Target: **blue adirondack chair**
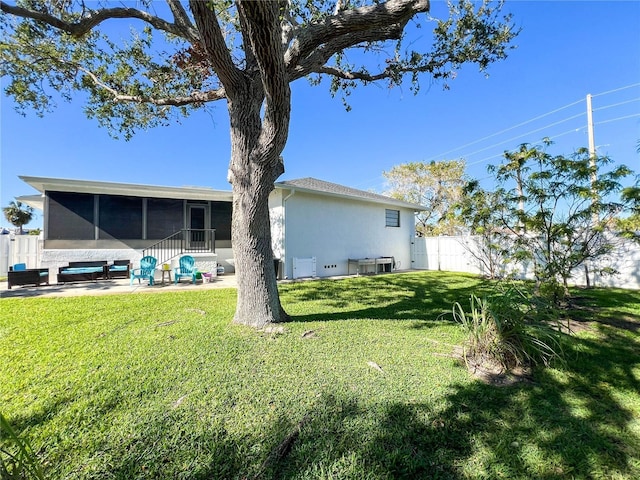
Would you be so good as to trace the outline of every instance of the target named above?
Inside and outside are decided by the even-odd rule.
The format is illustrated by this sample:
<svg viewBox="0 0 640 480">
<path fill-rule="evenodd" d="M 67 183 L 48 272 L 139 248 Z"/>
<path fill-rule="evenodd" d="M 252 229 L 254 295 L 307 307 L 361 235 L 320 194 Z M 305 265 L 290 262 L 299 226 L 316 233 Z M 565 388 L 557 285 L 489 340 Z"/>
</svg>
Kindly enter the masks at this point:
<svg viewBox="0 0 640 480">
<path fill-rule="evenodd" d="M 139 284 L 141 279 L 147 279 L 150 286 L 154 284 L 154 277 L 157 260 L 155 257 L 150 256 L 146 256 L 141 259 L 140 264 L 140 268 L 132 269 L 130 276 L 130 285 L 132 285 L 134 279 L 138 279 Z"/>
<path fill-rule="evenodd" d="M 181 277 L 187 277 L 191 278 L 193 284 L 197 283 L 196 282 L 197 269 L 195 265 L 195 261 L 193 257 L 188 255 L 184 255 L 179 260 L 179 267 L 174 268 L 174 282 L 176 285 Z"/>
</svg>

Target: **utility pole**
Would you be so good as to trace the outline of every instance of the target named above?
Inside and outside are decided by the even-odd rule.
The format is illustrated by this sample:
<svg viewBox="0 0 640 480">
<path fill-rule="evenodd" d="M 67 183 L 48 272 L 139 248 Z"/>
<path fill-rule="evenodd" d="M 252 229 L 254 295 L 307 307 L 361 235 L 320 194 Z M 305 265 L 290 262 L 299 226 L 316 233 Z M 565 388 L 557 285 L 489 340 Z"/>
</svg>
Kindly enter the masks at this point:
<svg viewBox="0 0 640 480">
<path fill-rule="evenodd" d="M 596 151 L 595 147 L 594 130 L 593 117 L 592 102 L 592 98 L 591 94 L 587 94 L 586 98 L 587 108 L 588 130 L 589 152 L 592 159 L 595 159 Z M 592 166 L 596 166 L 593 163 Z"/>
<path fill-rule="evenodd" d="M 597 180 L 596 159 L 596 151 L 594 133 L 592 102 L 592 98 L 591 94 L 587 94 L 586 99 L 588 127 L 588 148 L 590 160 L 591 174 L 591 183 L 592 205 L 597 202 L 598 199 L 595 184 Z M 594 227 L 599 223 L 599 214 L 596 208 L 594 208 L 592 214 L 592 222 Z M 588 266 L 586 261 L 584 267 L 587 287 L 591 286 Z"/>
<path fill-rule="evenodd" d="M 590 160 L 591 174 L 591 179 L 592 201 L 593 203 L 597 202 L 598 198 L 595 186 L 597 179 L 596 151 L 594 133 L 593 113 L 592 104 L 592 98 L 591 94 L 587 94 L 586 98 L 588 127 L 588 148 Z M 599 213 L 594 208 L 593 216 L 594 226 L 599 220 Z"/>
</svg>

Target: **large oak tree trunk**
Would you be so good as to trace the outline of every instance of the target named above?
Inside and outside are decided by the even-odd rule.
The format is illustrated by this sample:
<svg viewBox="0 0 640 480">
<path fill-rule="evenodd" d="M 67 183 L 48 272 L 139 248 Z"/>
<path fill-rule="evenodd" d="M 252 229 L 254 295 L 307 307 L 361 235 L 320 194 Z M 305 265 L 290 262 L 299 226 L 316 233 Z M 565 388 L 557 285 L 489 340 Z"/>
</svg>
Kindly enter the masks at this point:
<svg viewBox="0 0 640 480">
<path fill-rule="evenodd" d="M 225 90 L 230 121 L 231 145 L 231 158 L 228 178 L 233 188 L 232 240 L 237 282 L 237 304 L 234 322 L 261 328 L 270 323 L 284 321 L 287 317 L 280 305 L 273 259 L 268 200 L 276 179 L 285 171 L 281 155 L 286 144 L 290 119 L 291 95 L 283 54 L 281 18 L 283 2 L 258 2 L 238 0 L 236 4 L 238 11 L 238 20 L 242 27 L 246 67 L 244 71 L 237 68 L 230 57 L 213 8 L 209 3 L 194 1 L 190 4 L 210 60 Z"/>
<path fill-rule="evenodd" d="M 268 196 L 273 187 L 273 181 L 267 172 L 253 172 L 251 181 L 233 185 L 233 204 L 232 239 L 238 288 L 236 312 L 234 322 L 261 328 L 270 323 L 285 320 L 280 304 L 273 258 L 268 203 Z"/>
<path fill-rule="evenodd" d="M 268 199 L 276 180 L 284 171 L 283 163 L 280 155 L 284 147 L 284 142 L 280 145 L 262 145 L 260 112 L 261 98 L 258 94 L 253 102 L 242 101 L 238 104 L 229 103 L 231 126 L 232 158 L 230 163 L 229 176 L 233 192 L 232 237 L 237 285 L 237 306 L 233 322 L 260 328 L 270 323 L 286 321 L 288 317 L 281 306 L 278 291 L 273 257 Z"/>
</svg>

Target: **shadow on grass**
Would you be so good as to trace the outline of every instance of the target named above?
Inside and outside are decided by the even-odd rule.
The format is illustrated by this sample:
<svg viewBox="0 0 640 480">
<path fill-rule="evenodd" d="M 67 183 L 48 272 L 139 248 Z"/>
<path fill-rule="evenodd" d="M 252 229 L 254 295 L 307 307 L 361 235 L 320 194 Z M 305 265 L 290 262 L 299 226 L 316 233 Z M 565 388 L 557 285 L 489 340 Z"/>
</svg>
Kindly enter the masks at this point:
<svg viewBox="0 0 640 480">
<path fill-rule="evenodd" d="M 191 410 L 174 407 L 139 410 L 141 417 L 118 429 L 109 424 L 109 409 L 117 406 L 118 396 L 106 397 L 91 421 L 104 421 L 104 436 L 80 447 L 66 443 L 88 457 L 78 462 L 71 473 L 55 465 L 60 478 L 85 478 L 280 479 L 284 480 L 328 478 L 354 479 L 487 478 L 640 478 L 640 440 L 636 420 L 640 405 L 640 350 L 637 338 L 605 324 L 595 337 L 568 337 L 568 363 L 559 369 L 536 371 L 533 383 L 499 388 L 478 382 L 452 385 L 446 395 L 431 394 L 431 385 L 425 384 L 417 400 L 384 402 L 330 386 L 306 411 L 302 406 L 309 399 L 300 399 L 300 405 L 274 405 L 275 416 L 261 431 L 259 419 L 243 430 L 224 424 L 225 409 L 235 409 L 235 399 L 225 399 L 219 412 L 214 405 Z M 446 273 L 416 280 L 410 276 L 396 275 L 361 278 L 356 282 L 310 283 L 285 294 L 295 301 L 331 300 L 349 306 L 354 295 L 361 305 L 376 305 L 381 296 L 385 299 L 381 308 L 365 307 L 351 311 L 297 316 L 296 321 L 335 320 L 367 318 L 405 320 L 412 317 L 430 325 L 438 315 L 480 287 L 483 281 L 472 279 L 461 285 L 452 284 Z M 71 399 L 62 399 L 29 418 L 15 418 L 19 430 L 44 423 L 64 409 Z M 287 448 L 275 456 L 273 452 L 300 426 Z M 192 416 L 207 415 L 207 420 L 193 423 Z M 74 457 L 67 452 L 58 451 L 58 459 Z"/>
<path fill-rule="evenodd" d="M 445 396 L 430 398 L 427 394 L 414 402 L 376 403 L 351 391 L 326 390 L 311 407 L 290 419 L 284 410 L 263 432 L 228 433 L 223 421 L 214 421 L 200 431 L 185 430 L 179 426 L 183 420 L 179 409 L 150 416 L 127 435 L 105 439 L 106 444 L 97 446 L 92 458 L 109 453 L 109 460 L 93 471 L 74 471 L 74 478 L 107 478 L 124 479 L 147 478 L 292 480 L 326 478 L 356 479 L 539 478 L 637 478 L 640 473 L 640 437 L 628 426 L 635 418 L 617 396 L 623 392 L 635 392 L 637 409 L 639 385 L 633 370 L 640 368 L 640 354 L 628 340 L 611 329 L 599 340 L 574 339 L 574 350 L 581 352 L 561 370 L 536 371 L 534 384 L 497 387 L 478 382 L 454 385 Z M 32 418 L 21 423 L 39 422 L 42 418 Z M 291 442 L 278 451 L 289 435 Z"/>
<path fill-rule="evenodd" d="M 163 447 L 160 455 L 154 448 L 156 444 L 167 445 L 166 433 L 162 428 L 151 434 L 149 432 L 131 439 L 125 447 L 123 458 L 112 466 L 109 470 L 94 478 L 112 478 L 126 480 L 139 478 L 152 479 L 178 479 L 201 480 L 246 478 L 238 472 L 247 472 L 247 457 L 241 453 L 246 450 L 246 445 L 239 445 L 239 440 L 222 428 L 197 434 L 190 432 L 183 432 L 170 440 L 174 448 Z M 171 425 L 167 425 L 167 430 L 171 429 Z"/>
<path fill-rule="evenodd" d="M 17 415 L 8 419 L 13 429 L 18 433 L 27 431 L 32 428 L 38 426 L 57 415 L 76 400 L 70 396 L 62 396 L 54 399 L 47 400 L 43 405 L 33 409 L 31 413 L 27 415 Z"/>
<path fill-rule="evenodd" d="M 451 393 L 430 403 L 425 402 L 372 405 L 352 395 L 327 394 L 309 415 L 313 420 L 304 426 L 299 438 L 289 456 L 273 464 L 262 478 L 366 478 L 372 479 L 469 478 L 640 478 L 640 436 L 629 426 L 635 421 L 634 412 L 619 397 L 625 393 L 631 395 L 635 412 L 640 408 L 639 383 L 632 370 L 640 368 L 640 351 L 612 330 L 598 341 L 576 339 L 575 348 L 581 353 L 561 371 L 543 370 L 536 373 L 534 383 L 501 388 L 478 382 L 454 386 Z"/>
<path fill-rule="evenodd" d="M 419 320 L 430 322 L 436 320 L 444 312 L 450 312 L 454 302 L 466 300 L 471 293 L 490 289 L 490 283 L 478 277 L 440 272 L 429 272 L 429 276 L 422 273 L 394 274 L 360 277 L 341 280 L 325 280 L 295 284 L 282 288 L 281 296 L 286 309 L 288 304 L 300 302 L 320 302 L 331 309 L 331 313 L 315 313 L 290 316 L 292 321 L 303 322 L 361 319 L 400 320 Z M 464 279 L 464 283 L 460 283 L 460 278 Z M 355 309 L 352 305 L 359 305 Z"/>
<path fill-rule="evenodd" d="M 613 289 L 599 289 L 577 289 L 573 298 L 573 319 L 577 321 L 588 322 L 596 320 L 600 323 L 638 333 L 640 329 L 640 291 Z M 636 307 L 632 312 L 630 306 Z"/>
</svg>

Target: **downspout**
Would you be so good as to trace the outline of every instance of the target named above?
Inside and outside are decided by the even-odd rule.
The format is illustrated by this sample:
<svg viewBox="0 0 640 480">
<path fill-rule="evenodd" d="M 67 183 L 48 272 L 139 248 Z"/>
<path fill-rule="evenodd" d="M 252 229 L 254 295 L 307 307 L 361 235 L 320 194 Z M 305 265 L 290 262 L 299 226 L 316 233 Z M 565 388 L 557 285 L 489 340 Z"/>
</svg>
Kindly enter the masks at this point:
<svg viewBox="0 0 640 480">
<path fill-rule="evenodd" d="M 284 273 L 283 271 L 284 278 L 288 278 L 287 271 L 287 241 L 288 243 L 286 232 L 286 203 L 288 199 L 292 197 L 295 193 L 295 189 L 292 189 L 288 195 L 283 198 L 282 205 L 283 208 L 282 213 L 282 224 L 283 246 L 282 258 Z"/>
</svg>

